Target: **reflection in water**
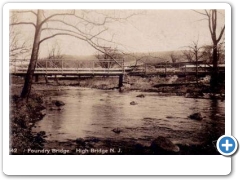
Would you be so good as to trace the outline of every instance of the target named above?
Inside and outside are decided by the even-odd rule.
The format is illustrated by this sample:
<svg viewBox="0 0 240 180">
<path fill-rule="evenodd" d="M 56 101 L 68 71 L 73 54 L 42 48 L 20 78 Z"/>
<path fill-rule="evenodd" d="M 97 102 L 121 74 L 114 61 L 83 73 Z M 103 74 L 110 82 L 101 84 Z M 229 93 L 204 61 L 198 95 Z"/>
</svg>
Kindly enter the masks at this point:
<svg viewBox="0 0 240 180">
<path fill-rule="evenodd" d="M 209 141 L 213 140 L 212 141 L 216 140 L 221 136 L 225 134 L 225 109 L 224 102 L 223 104 L 220 100 L 214 99 L 210 101 L 210 106 L 211 111 L 209 112 L 210 114 L 211 123 L 209 123 L 209 130 L 208 130 L 210 135 L 209 140 Z"/>
<path fill-rule="evenodd" d="M 138 92 L 120 93 L 117 91 L 109 91 L 90 89 L 75 89 L 62 90 L 54 94 L 50 92 L 45 92 L 45 95 L 62 101 L 66 104 L 61 111 L 51 111 L 47 107 L 48 113 L 43 120 L 38 122 L 35 131 L 46 131 L 49 140 L 56 140 L 63 141 L 69 139 L 92 137 L 123 139 L 133 138 L 136 141 L 144 144 L 149 145 L 150 141 L 160 135 L 170 138 L 174 143 L 189 144 L 197 144 L 206 142 L 210 142 L 215 140 L 224 133 L 225 119 L 225 103 L 218 100 L 197 99 L 174 96 L 166 97 L 160 96 L 156 93 L 145 93 L 145 98 L 137 98 Z M 191 120 L 187 117 L 194 112 L 201 112 L 204 118 L 200 121 Z M 124 131 L 117 135 L 111 130 L 118 127 Z M 130 105 L 131 100 L 137 102 L 137 105 Z"/>
</svg>

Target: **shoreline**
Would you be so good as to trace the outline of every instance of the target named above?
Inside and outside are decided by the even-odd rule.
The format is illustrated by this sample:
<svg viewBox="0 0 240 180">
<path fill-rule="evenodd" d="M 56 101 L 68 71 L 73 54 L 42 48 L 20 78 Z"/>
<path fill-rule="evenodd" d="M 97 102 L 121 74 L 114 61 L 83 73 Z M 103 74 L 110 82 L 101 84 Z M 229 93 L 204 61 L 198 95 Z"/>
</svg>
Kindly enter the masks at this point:
<svg viewBox="0 0 240 180">
<path fill-rule="evenodd" d="M 81 78 L 80 81 L 75 79 L 71 80 L 57 80 L 53 78 L 46 83 L 43 77 L 39 78 L 39 82 L 33 84 L 33 90 L 35 85 L 37 90 L 51 90 L 51 87 L 60 87 L 65 89 L 65 87 L 88 88 L 93 89 L 114 91 L 118 91 L 122 93 L 126 92 L 135 91 L 141 93 L 157 93 L 161 96 L 184 96 L 187 98 L 212 99 L 216 99 L 225 100 L 225 86 L 220 86 L 217 93 L 211 93 L 209 84 L 200 81 L 199 84 L 187 84 L 189 85 L 184 84 L 180 86 L 172 86 L 171 83 L 181 83 L 192 82 L 195 80 L 192 76 L 185 78 L 177 78 L 173 76 L 165 78 L 159 77 L 154 77 L 149 77 L 130 76 L 126 77 L 122 87 L 120 88 L 117 87 L 118 83 L 118 78 L 114 77 L 101 77 Z M 21 86 L 23 83 L 23 78 L 19 77 L 14 77 L 11 84 L 16 85 L 16 83 Z M 164 86 L 156 87 L 160 83 L 166 84 Z M 175 81 L 171 82 L 172 78 Z"/>
<path fill-rule="evenodd" d="M 215 147 L 215 143 L 212 147 L 207 144 L 197 145 L 189 145 L 175 144 L 179 149 L 179 151 L 175 152 L 172 150 L 168 150 L 157 148 L 150 146 L 145 146 L 139 143 L 134 143 L 131 141 L 121 140 L 115 141 L 117 140 L 110 140 L 106 138 L 102 139 L 103 138 L 94 138 L 94 137 L 89 140 L 88 138 L 85 139 L 79 138 L 75 140 L 61 141 L 46 141 L 44 144 L 46 145 L 42 148 L 25 148 L 22 154 L 12 152 L 12 155 L 220 155 Z"/>
</svg>

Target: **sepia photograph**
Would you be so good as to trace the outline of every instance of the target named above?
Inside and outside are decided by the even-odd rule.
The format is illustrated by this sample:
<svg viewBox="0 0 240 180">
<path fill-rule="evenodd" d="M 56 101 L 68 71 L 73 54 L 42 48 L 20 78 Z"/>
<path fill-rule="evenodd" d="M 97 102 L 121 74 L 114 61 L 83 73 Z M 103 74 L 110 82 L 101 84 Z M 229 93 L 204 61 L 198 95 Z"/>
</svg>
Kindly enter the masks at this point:
<svg viewBox="0 0 240 180">
<path fill-rule="evenodd" d="M 225 134 L 225 9 L 220 9 L 9 9 L 9 84 L 10 94 L 9 105 L 10 111 L 9 128 L 9 155 L 15 155 L 220 155 L 216 147 L 217 139 Z"/>
</svg>

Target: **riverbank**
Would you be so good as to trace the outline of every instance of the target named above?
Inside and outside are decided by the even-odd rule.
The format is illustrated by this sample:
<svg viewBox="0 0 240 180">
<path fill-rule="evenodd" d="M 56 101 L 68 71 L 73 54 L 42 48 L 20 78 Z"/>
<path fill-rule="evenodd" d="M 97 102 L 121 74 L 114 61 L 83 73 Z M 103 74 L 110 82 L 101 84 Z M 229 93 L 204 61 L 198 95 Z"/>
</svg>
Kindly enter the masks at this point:
<svg viewBox="0 0 240 180">
<path fill-rule="evenodd" d="M 118 83 L 118 77 L 81 77 L 80 79 L 71 77 L 65 78 L 58 78 L 58 80 L 53 77 L 49 78 L 47 84 L 44 77 L 39 77 L 38 82 L 35 82 L 34 85 L 38 89 L 50 89 L 55 86 L 68 87 L 77 87 L 98 89 L 105 90 L 118 90 L 121 92 L 135 91 L 144 92 L 156 92 L 163 96 L 184 96 L 188 98 L 196 98 L 215 99 L 219 99 L 224 100 L 225 96 L 225 87 L 224 82 L 215 93 L 211 93 L 210 86 L 209 87 L 210 76 L 204 77 L 198 79 L 198 84 L 196 84 L 195 76 L 178 77 L 174 75 L 166 77 L 154 76 L 147 76 L 143 77 L 139 76 L 124 76 L 123 85 L 119 90 Z M 23 82 L 23 78 L 19 77 L 15 77 L 12 79 L 12 83 L 21 85 Z M 178 85 L 182 83 L 184 85 Z"/>
<path fill-rule="evenodd" d="M 124 140 L 104 139 L 92 137 L 83 139 L 79 138 L 75 140 L 70 140 L 61 142 L 57 141 L 49 141 L 45 144 L 44 148 L 45 152 L 28 152 L 29 155 L 33 154 L 46 155 L 46 154 L 53 155 L 220 155 L 215 146 L 216 141 L 211 145 L 207 144 L 197 145 L 189 145 L 175 144 L 180 150 L 176 152 L 171 149 L 166 150 L 161 148 L 155 148 L 151 146 L 145 146 L 139 143 L 137 143 L 132 139 Z"/>
<path fill-rule="evenodd" d="M 44 110 L 45 108 L 43 105 L 43 99 L 41 95 L 34 92 L 31 94 L 27 101 L 25 99 L 21 99 L 18 95 L 19 95 L 18 91 L 20 90 L 16 88 L 12 88 L 11 90 L 10 101 L 10 136 L 9 140 L 10 146 L 10 154 L 25 154 L 26 152 L 25 151 L 27 148 L 40 149 L 44 147 L 45 137 L 45 132 L 41 131 L 37 133 L 33 133 L 32 131 L 32 127 L 34 127 L 36 122 L 42 120 L 46 113 Z"/>
</svg>

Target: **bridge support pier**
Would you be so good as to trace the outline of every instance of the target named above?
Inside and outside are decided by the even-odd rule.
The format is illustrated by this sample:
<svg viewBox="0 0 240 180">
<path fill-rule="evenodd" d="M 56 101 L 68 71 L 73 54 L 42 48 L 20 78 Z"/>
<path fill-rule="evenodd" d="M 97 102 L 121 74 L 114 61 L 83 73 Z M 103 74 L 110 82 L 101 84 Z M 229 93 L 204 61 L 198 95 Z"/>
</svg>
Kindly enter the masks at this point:
<svg viewBox="0 0 240 180">
<path fill-rule="evenodd" d="M 123 75 L 119 75 L 119 83 L 118 87 L 121 88 L 123 85 Z"/>
</svg>

